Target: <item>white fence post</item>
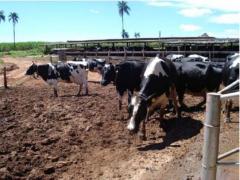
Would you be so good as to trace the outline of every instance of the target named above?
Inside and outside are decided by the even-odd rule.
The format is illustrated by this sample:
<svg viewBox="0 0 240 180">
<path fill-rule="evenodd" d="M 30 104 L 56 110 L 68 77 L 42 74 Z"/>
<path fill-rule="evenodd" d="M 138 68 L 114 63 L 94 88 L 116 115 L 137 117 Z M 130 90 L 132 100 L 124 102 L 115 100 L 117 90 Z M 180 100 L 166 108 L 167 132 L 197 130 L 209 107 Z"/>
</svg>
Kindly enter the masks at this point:
<svg viewBox="0 0 240 180">
<path fill-rule="evenodd" d="M 206 116 L 204 126 L 204 138 L 203 153 L 202 166 L 201 179 L 204 180 L 216 180 L 217 163 L 217 159 L 219 147 L 219 141 L 220 121 L 220 117 L 221 105 L 220 94 L 216 93 L 208 93 L 207 95 L 206 112 Z"/>
</svg>

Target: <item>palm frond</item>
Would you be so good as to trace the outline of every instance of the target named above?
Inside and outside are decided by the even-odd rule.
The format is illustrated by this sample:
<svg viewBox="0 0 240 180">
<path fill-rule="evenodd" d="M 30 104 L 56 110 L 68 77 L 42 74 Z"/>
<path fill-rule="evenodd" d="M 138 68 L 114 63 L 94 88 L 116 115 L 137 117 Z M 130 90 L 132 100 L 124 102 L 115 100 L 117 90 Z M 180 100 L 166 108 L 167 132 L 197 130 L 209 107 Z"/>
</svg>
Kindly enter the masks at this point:
<svg viewBox="0 0 240 180">
<path fill-rule="evenodd" d="M 19 17 L 17 13 L 13 12 L 11 12 L 8 17 L 9 18 L 9 22 L 11 22 L 11 20 L 14 24 L 18 23 Z"/>
<path fill-rule="evenodd" d="M 0 22 L 3 21 L 5 21 L 5 17 L 4 12 L 2 9 L 0 12 Z"/>
</svg>

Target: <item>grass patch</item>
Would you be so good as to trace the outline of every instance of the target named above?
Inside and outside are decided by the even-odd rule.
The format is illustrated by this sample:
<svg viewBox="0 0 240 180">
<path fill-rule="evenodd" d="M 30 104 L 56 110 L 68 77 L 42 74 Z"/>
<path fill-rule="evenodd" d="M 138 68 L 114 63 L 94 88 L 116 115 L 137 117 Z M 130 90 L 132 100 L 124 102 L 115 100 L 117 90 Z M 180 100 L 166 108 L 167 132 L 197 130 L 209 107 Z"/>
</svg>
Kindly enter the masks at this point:
<svg viewBox="0 0 240 180">
<path fill-rule="evenodd" d="M 2 65 L 4 63 L 2 59 L 0 59 L 0 65 Z"/>
<path fill-rule="evenodd" d="M 43 42 L 18 42 L 17 41 L 15 49 L 13 43 L 0 43 L 0 52 L 16 51 L 21 51 L 35 49 L 42 49 L 45 43 Z"/>
<path fill-rule="evenodd" d="M 39 56 L 43 55 L 43 51 L 39 49 L 33 49 L 29 50 L 24 50 L 20 51 L 22 50 L 16 51 L 10 51 L 5 53 L 4 55 L 8 55 L 14 57 L 19 57 L 34 56 Z"/>
<path fill-rule="evenodd" d="M 34 56 L 40 56 L 44 54 L 44 42 L 18 42 L 17 44 L 16 42 L 16 46 L 14 49 L 13 43 L 0 43 L 0 57 L 6 55 L 8 55 L 13 57 L 17 57 Z"/>
</svg>

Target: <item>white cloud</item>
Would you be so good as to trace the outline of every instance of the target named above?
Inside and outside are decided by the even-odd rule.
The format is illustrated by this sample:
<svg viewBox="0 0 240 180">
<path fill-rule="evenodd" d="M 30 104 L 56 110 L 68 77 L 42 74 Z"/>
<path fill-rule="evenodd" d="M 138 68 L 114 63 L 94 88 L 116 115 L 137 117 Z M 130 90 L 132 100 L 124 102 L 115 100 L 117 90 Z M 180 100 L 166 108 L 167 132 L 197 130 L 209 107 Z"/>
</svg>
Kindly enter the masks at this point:
<svg viewBox="0 0 240 180">
<path fill-rule="evenodd" d="M 201 27 L 193 24 L 181 24 L 179 28 L 184 31 L 189 31 L 187 32 L 192 31 L 197 31 L 201 29 Z"/>
<path fill-rule="evenodd" d="M 99 14 L 100 12 L 99 11 L 94 9 L 90 9 L 89 11 L 94 14 Z"/>
<path fill-rule="evenodd" d="M 198 17 L 210 14 L 213 12 L 209 9 L 193 8 L 186 8 L 188 9 L 183 9 L 179 11 L 179 15 L 180 14 L 187 17 Z"/>
<path fill-rule="evenodd" d="M 239 0 L 231 0 L 228 2 L 225 1 L 227 0 L 151 0 L 146 2 L 150 5 L 161 6 L 158 4 L 166 4 L 177 7 L 186 9 L 187 8 L 196 8 L 207 9 L 224 11 L 229 12 L 239 12 Z"/>
<path fill-rule="evenodd" d="M 210 21 L 211 22 L 217 23 L 220 24 L 239 24 L 240 22 L 240 13 L 230 13 L 228 14 L 224 14 L 217 16 L 211 18 Z"/>
</svg>

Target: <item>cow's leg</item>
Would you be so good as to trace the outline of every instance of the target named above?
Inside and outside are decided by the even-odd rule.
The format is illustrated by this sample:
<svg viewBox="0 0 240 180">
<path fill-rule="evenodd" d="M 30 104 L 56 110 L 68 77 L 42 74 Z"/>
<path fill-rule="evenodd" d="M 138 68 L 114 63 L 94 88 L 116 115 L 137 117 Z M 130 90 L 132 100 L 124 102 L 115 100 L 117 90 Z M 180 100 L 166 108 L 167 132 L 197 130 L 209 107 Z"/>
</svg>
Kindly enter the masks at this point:
<svg viewBox="0 0 240 180">
<path fill-rule="evenodd" d="M 225 104 L 225 122 L 230 122 L 231 121 L 230 116 L 230 111 L 232 107 L 232 100 L 230 100 L 228 99 Z"/>
<path fill-rule="evenodd" d="M 54 96 L 57 97 L 58 97 L 57 88 L 54 87 L 53 90 L 54 88 Z"/>
<path fill-rule="evenodd" d="M 131 104 L 131 100 L 133 93 L 133 91 L 128 90 L 128 111 L 129 117 L 130 117 L 132 113 L 133 107 Z"/>
<path fill-rule="evenodd" d="M 122 103 L 123 93 L 118 93 L 118 110 L 120 115 L 120 119 L 124 119 L 124 116 L 122 112 Z"/>
<path fill-rule="evenodd" d="M 84 81 L 83 86 L 83 90 L 84 90 L 83 94 L 86 95 L 88 95 L 88 82 L 86 81 Z"/>
<path fill-rule="evenodd" d="M 180 118 L 181 118 L 181 112 L 179 110 L 177 100 L 177 95 L 175 86 L 172 86 L 170 90 L 170 95 L 173 102 L 174 108 L 177 114 L 177 117 Z"/>
<path fill-rule="evenodd" d="M 123 109 L 122 108 L 122 102 L 123 94 L 120 94 L 120 92 L 118 98 L 119 110 Z"/>
<path fill-rule="evenodd" d="M 54 96 L 57 97 L 58 97 L 57 86 L 57 82 L 58 84 L 57 80 L 48 80 L 48 82 L 53 88 L 54 92 Z"/>
<path fill-rule="evenodd" d="M 132 90 L 128 90 L 128 106 L 131 102 L 131 98 L 133 94 L 133 91 Z"/>
<path fill-rule="evenodd" d="M 139 136 L 141 140 L 146 140 L 146 122 L 148 121 L 149 117 L 149 109 L 147 109 L 147 112 L 145 120 L 144 119 L 142 123 L 141 134 L 140 132 Z"/>
<path fill-rule="evenodd" d="M 79 84 L 79 88 L 78 92 L 76 96 L 80 96 L 81 90 L 82 90 L 82 86 L 83 85 Z"/>
<path fill-rule="evenodd" d="M 180 106 L 181 109 L 184 109 L 188 107 L 184 104 L 184 98 L 185 88 L 181 87 L 182 88 L 177 89 L 178 99 Z"/>
</svg>

